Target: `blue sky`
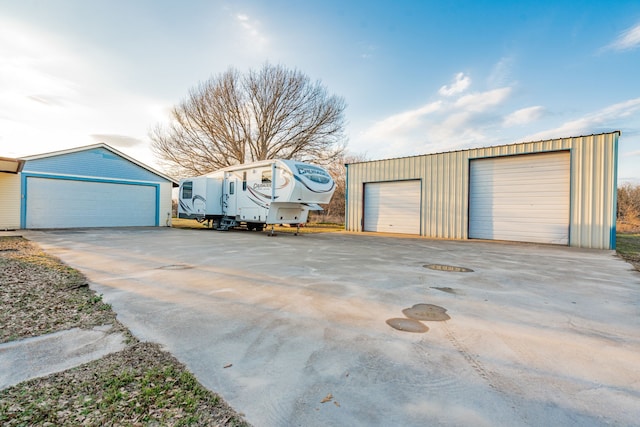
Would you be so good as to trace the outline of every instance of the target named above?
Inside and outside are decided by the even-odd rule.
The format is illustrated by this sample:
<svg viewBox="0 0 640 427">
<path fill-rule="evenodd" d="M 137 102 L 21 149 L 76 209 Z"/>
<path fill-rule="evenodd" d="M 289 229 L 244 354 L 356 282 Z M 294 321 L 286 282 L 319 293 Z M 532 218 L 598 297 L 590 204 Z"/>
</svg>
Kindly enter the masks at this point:
<svg viewBox="0 0 640 427">
<path fill-rule="evenodd" d="M 104 142 L 154 167 L 159 167 L 149 149 L 148 129 L 167 118 L 170 107 L 181 100 L 192 86 L 233 66 L 242 71 L 262 66 L 266 61 L 301 70 L 315 80 L 321 80 L 330 92 L 345 97 L 349 151 L 377 159 L 621 130 L 618 182 L 640 183 L 640 1 L 385 1 L 178 1 L 0 0 L 0 156 L 21 156 Z"/>
</svg>

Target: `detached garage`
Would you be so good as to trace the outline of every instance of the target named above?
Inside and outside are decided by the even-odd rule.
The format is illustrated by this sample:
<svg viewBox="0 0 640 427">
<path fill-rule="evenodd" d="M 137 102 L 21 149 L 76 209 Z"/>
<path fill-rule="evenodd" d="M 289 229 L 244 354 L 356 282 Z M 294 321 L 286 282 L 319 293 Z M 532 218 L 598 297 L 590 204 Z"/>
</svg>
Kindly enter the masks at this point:
<svg viewBox="0 0 640 427">
<path fill-rule="evenodd" d="M 105 144 L 98 144 L 90 146 L 22 158 L 24 165 L 19 175 L 20 198 L 18 204 L 11 210 L 20 213 L 20 228 L 35 229 L 50 228 L 103 227 L 128 226 L 168 226 L 171 218 L 171 191 L 177 184 L 174 180 L 148 167 Z"/>
<path fill-rule="evenodd" d="M 615 249 L 617 144 L 620 132 L 490 147 L 403 158 L 347 164 L 346 230 L 351 231 L 366 231 L 400 233 L 435 238 L 458 239 L 484 239 L 554 244 L 603 249 Z"/>
</svg>

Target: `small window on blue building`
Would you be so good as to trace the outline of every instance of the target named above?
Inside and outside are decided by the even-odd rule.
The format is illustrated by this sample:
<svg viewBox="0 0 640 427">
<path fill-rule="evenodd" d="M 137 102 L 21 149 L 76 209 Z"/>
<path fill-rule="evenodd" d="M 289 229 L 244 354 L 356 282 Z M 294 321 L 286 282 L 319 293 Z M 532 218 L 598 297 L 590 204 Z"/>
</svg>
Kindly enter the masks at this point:
<svg viewBox="0 0 640 427">
<path fill-rule="evenodd" d="M 232 196 L 234 194 L 235 186 L 235 182 L 231 181 L 230 184 L 229 188 L 229 192 Z"/>
</svg>

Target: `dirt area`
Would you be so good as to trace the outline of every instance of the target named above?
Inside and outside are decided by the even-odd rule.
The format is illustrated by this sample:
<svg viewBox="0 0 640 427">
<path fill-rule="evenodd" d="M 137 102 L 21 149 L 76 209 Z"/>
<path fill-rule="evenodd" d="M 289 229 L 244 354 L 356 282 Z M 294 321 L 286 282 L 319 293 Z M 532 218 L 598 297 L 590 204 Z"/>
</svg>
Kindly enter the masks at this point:
<svg viewBox="0 0 640 427">
<path fill-rule="evenodd" d="M 229 407 L 220 397 L 201 386 L 190 372 L 170 354 L 161 350 L 157 344 L 140 343 L 128 333 L 129 346 L 124 350 L 67 371 L 28 381 L 0 391 L 0 424 L 9 426 L 18 425 L 196 425 L 247 426 L 242 416 Z M 104 324 L 113 325 L 111 332 L 128 332 L 116 319 L 115 313 L 89 287 L 85 277 L 44 252 L 27 240 L 17 237 L 0 237 L 0 343 L 78 327 L 87 329 Z"/>
</svg>

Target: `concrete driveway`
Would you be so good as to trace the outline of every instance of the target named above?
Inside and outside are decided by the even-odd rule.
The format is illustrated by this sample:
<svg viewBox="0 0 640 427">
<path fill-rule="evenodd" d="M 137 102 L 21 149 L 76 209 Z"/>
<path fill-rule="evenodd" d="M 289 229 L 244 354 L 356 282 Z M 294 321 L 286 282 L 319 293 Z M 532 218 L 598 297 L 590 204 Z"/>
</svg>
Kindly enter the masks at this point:
<svg viewBox="0 0 640 427">
<path fill-rule="evenodd" d="M 184 363 L 206 387 L 218 392 L 255 426 L 388 426 L 463 425 L 486 426 L 549 425 L 637 425 L 640 415 L 640 274 L 610 252 L 548 246 L 469 241 L 441 241 L 358 234 L 283 235 L 270 238 L 263 233 L 146 228 L 29 232 L 25 236 L 87 275 L 93 288 L 112 304 L 120 320 L 141 340 L 159 342 Z M 402 310 L 418 303 L 432 303 L 446 308 L 451 319 L 445 322 L 424 322 L 431 329 L 424 334 L 393 330 L 384 321 L 403 316 Z M 438 271 L 423 267 L 429 263 L 470 268 L 473 272 Z"/>
</svg>

